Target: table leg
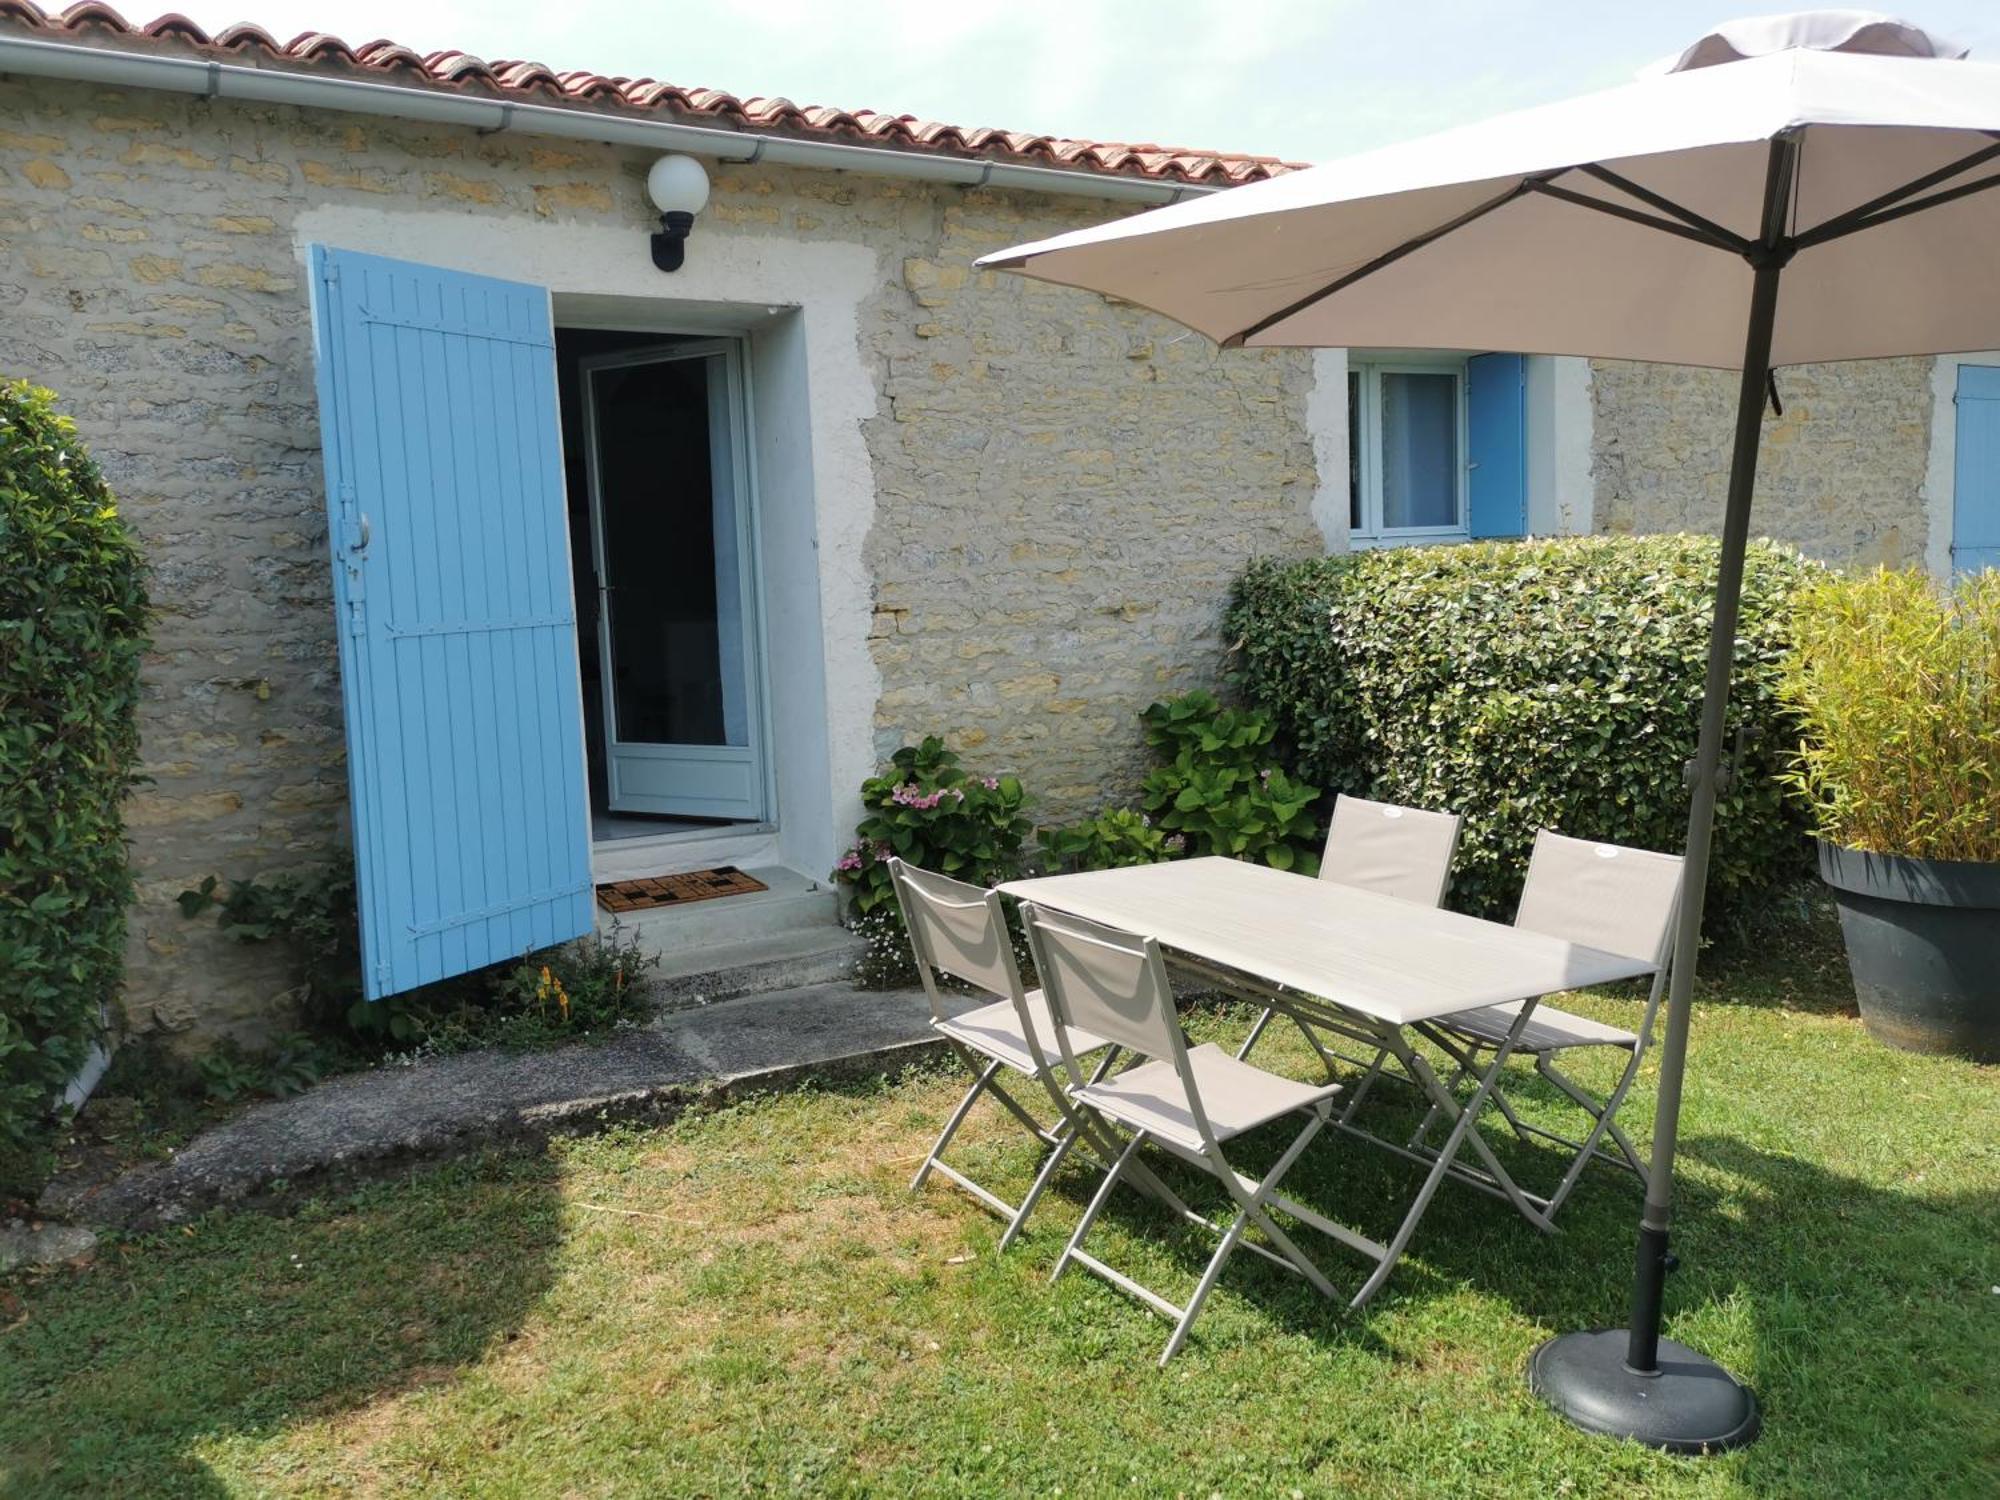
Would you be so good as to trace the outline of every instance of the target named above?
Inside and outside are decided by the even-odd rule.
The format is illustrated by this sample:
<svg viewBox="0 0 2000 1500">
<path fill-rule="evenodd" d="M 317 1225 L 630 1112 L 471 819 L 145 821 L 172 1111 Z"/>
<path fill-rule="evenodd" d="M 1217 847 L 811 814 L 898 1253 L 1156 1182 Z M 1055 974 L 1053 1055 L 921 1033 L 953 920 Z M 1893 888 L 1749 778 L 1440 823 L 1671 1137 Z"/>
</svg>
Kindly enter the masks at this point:
<svg viewBox="0 0 2000 1500">
<path fill-rule="evenodd" d="M 1475 1115 L 1461 1144 L 1469 1144 L 1485 1164 L 1493 1185 L 1535 1226 L 1547 1233 L 1556 1232 L 1553 1223 L 1503 1167 L 1478 1129 Z M 1481 1086 L 1463 1112 L 1459 1111 L 1448 1089 L 1418 1054 L 1412 1052 L 1414 1062 L 1437 1088 L 1434 1098 L 1442 1098 L 1446 1113 L 1473 1112 L 1476 1102 L 1480 1113 L 1488 1102 L 1498 1104 L 1499 1096 L 1492 1091 L 1498 1079 L 1498 1062 L 1483 1075 L 1471 1075 L 1481 1079 Z M 1478 1182 L 1477 1176 L 1463 1176 L 1465 1169 L 1452 1163 L 1452 1172 L 1467 1181 Z"/>
<path fill-rule="evenodd" d="M 1380 1290 L 1403 1253 L 1441 1183 L 1490 1096 L 1502 1066 L 1517 1043 L 1534 1006 L 1524 1005 L 1467 1105 L 1460 1108 L 1420 1056 L 1411 1049 L 1398 1028 L 1384 1025 L 1381 1040 L 1445 1111 L 1455 1115 L 1453 1126 L 1404 1218 L 1388 1244 L 1376 1270 L 1357 1292 L 1350 1305 L 1359 1310 Z M 1490 1149 L 1482 1152 L 1519 1210 L 1542 1228 L 1552 1227 L 1528 1204 L 1510 1178 L 1491 1160 Z"/>
</svg>

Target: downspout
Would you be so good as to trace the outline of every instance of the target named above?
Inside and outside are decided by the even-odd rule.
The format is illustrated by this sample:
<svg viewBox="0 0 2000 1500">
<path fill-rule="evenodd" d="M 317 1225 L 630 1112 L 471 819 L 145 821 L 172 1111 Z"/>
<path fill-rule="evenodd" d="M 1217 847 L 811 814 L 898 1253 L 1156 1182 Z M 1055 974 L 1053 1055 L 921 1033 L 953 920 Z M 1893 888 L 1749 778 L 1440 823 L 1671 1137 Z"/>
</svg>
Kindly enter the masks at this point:
<svg viewBox="0 0 2000 1500">
<path fill-rule="evenodd" d="M 369 114 L 427 123 L 463 126 L 487 133 L 512 132 L 686 153 L 734 164 L 754 162 L 1161 205 L 1220 190 L 1215 187 L 833 142 L 820 142 L 529 102 L 495 99 L 353 78 L 323 77 L 295 71 L 0 35 L 0 72 L 236 101 Z"/>
</svg>

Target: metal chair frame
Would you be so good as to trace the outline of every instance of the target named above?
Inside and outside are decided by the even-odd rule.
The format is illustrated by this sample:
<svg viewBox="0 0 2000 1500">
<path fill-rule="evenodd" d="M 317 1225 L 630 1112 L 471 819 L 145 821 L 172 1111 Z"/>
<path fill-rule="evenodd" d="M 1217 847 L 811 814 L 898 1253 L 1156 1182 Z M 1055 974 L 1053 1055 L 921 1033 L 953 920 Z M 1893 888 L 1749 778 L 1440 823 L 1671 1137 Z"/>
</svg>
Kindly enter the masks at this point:
<svg viewBox="0 0 2000 1500">
<path fill-rule="evenodd" d="M 1047 914 L 1031 906 L 1024 908 L 1028 938 L 1056 1026 L 1073 1102 L 1114 1129 L 1122 1122 L 1133 1134 L 1110 1165 L 1051 1274 L 1054 1281 L 1075 1261 L 1175 1323 L 1159 1362 L 1163 1367 L 1178 1352 L 1235 1249 L 1244 1248 L 1303 1277 L 1324 1296 L 1336 1296 L 1332 1284 L 1271 1216 L 1275 1209 L 1342 1242 L 1354 1243 L 1358 1236 L 1276 1191 L 1283 1177 L 1328 1122 L 1335 1086 L 1322 1087 L 1308 1105 L 1277 1109 L 1260 1124 L 1297 1112 L 1307 1116 L 1302 1128 L 1261 1180 L 1245 1176 L 1232 1168 L 1212 1127 L 1176 1016 L 1170 983 L 1158 943 L 1071 917 Z M 1188 1302 L 1179 1306 L 1082 1248 L 1117 1185 L 1137 1169 L 1140 1148 L 1150 1142 L 1221 1182 L 1237 1211 L 1225 1226 L 1174 1202 L 1182 1217 L 1220 1236 Z M 1181 1087 L 1195 1138 L 1193 1145 L 1117 1119 L 1114 1103 L 1099 1095 L 1097 1103 L 1068 1038 L 1075 1026 L 1108 1037 L 1133 1054 L 1169 1063 Z M 1130 972 L 1130 993 L 1121 985 L 1114 1000 L 1123 1015 L 1093 1001 L 1078 1010 L 1085 997 L 1068 989 L 1073 972 L 1094 956 Z M 1265 1233 L 1275 1251 L 1244 1238 L 1252 1224 Z"/>
<path fill-rule="evenodd" d="M 1537 1042 L 1530 1027 L 1522 1032 L 1512 1051 L 1532 1056 L 1535 1071 L 1592 1119 L 1581 1141 L 1524 1121 L 1501 1087 L 1491 1090 L 1491 1102 L 1506 1124 L 1523 1143 L 1538 1139 L 1564 1147 L 1573 1154 L 1550 1195 L 1524 1194 L 1551 1222 L 1593 1159 L 1630 1171 L 1647 1186 L 1650 1167 L 1616 1121 L 1616 1115 L 1636 1079 L 1653 1034 L 1670 975 L 1673 935 L 1682 893 L 1678 879 L 1657 915 L 1659 926 L 1652 979 L 1646 1006 L 1630 1042 L 1606 1040 Z M 1416 1028 L 1450 1058 L 1456 1070 L 1451 1087 L 1479 1078 L 1478 1055 L 1495 1049 L 1491 1024 L 1478 1034 L 1453 1025 L 1455 1017 L 1446 1016 Z M 1559 1069 L 1551 1059 L 1562 1052 L 1600 1047 L 1625 1050 L 1629 1057 L 1614 1087 L 1601 1101 Z M 1419 1156 L 1431 1153 L 1424 1141 L 1442 1113 L 1435 1101 L 1407 1144 Z M 1521 913 L 1528 914 L 1536 879 L 1536 863 L 1532 858 Z M 1599 844 L 1594 848 L 1673 861 L 1678 867 L 1679 858 Z M 1562 837 L 1545 830 L 1537 838 L 1536 856 Z M 1542 1021 L 1559 1025 L 1567 1014 L 1550 1006 L 1541 1012 Z M 1602 1148 L 1607 1137 L 1616 1148 L 1616 1154 Z"/>
<path fill-rule="evenodd" d="M 909 1185 L 918 1192 L 933 1171 L 941 1174 L 1007 1221 L 999 1246 L 1003 1251 L 1013 1243 L 1079 1136 L 1081 1123 L 1041 1045 L 1012 948 L 999 894 L 915 868 L 892 856 L 889 868 L 935 1028 L 975 1078 L 947 1119 Z M 1022 1202 L 1011 1204 L 942 1158 L 981 1095 L 989 1095 L 1045 1146 L 1049 1152 Z M 937 977 L 942 971 L 1011 1003 L 1035 1071 L 1029 1075 L 1045 1090 L 1059 1117 L 1055 1126 L 1045 1128 L 1007 1088 L 1001 1074 L 1023 1071 L 1008 1059 L 978 1051 L 952 1030 Z M 990 952 L 971 956 L 940 954 L 932 928 L 940 912 L 983 912 Z M 1101 1079 L 1112 1066 L 1120 1049 L 1106 1047 L 1091 1076 Z M 925 889 L 917 877 L 955 887 L 958 893 L 947 895 Z M 1099 1143 L 1107 1159 L 1114 1152 L 1109 1142 Z"/>
</svg>

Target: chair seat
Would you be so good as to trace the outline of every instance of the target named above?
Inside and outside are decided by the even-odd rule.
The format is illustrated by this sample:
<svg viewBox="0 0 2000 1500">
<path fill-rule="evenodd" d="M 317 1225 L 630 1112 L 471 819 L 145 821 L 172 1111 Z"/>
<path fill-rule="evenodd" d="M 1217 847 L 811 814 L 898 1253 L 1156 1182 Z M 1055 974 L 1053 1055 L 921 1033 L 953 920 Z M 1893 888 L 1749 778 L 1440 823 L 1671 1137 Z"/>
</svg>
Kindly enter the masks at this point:
<svg viewBox="0 0 2000 1500">
<path fill-rule="evenodd" d="M 1237 1060 L 1214 1044 L 1203 1044 L 1186 1053 L 1196 1088 L 1217 1142 L 1225 1141 L 1285 1114 L 1317 1104 L 1339 1092 L 1339 1085 L 1314 1086 L 1290 1080 Z M 1072 1092 L 1075 1098 L 1126 1126 L 1197 1151 L 1203 1145 L 1187 1106 L 1186 1091 L 1169 1060 L 1152 1061 Z"/>
<path fill-rule="evenodd" d="M 1639 1039 L 1634 1033 L 1545 1005 L 1536 1008 L 1514 1049 L 1516 1053 L 1532 1055 L 1585 1046 L 1614 1046 L 1629 1049 L 1636 1047 Z M 1524 1002 L 1515 1001 L 1454 1013 L 1439 1019 L 1439 1026 L 1495 1048 L 1504 1041 Z"/>
<path fill-rule="evenodd" d="M 932 1024 L 973 1050 L 1030 1077 L 1038 1072 L 1033 1053 L 1028 1046 L 1012 1001 L 1002 1000 Z M 1060 1071 L 1062 1054 L 1053 1018 L 1041 989 L 1026 992 L 1026 1005 L 1045 1061 Z M 1110 1045 L 1107 1040 L 1076 1026 L 1067 1030 L 1072 1053 L 1079 1057 Z"/>
</svg>

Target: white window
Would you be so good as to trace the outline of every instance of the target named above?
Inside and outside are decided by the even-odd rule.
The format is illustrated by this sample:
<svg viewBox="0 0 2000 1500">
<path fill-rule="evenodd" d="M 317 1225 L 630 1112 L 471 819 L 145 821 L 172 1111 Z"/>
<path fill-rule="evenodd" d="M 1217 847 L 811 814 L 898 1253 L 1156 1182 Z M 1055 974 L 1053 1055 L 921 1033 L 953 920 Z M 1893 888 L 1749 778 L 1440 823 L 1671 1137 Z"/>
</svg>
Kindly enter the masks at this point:
<svg viewBox="0 0 2000 1500">
<path fill-rule="evenodd" d="M 1378 545 L 1409 541 L 1462 539 L 1468 536 L 1466 366 L 1462 360 L 1351 360 L 1349 371 L 1350 532 L 1356 545 Z"/>
</svg>

